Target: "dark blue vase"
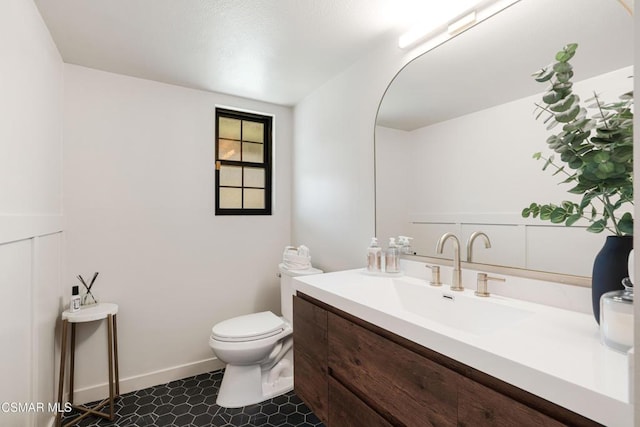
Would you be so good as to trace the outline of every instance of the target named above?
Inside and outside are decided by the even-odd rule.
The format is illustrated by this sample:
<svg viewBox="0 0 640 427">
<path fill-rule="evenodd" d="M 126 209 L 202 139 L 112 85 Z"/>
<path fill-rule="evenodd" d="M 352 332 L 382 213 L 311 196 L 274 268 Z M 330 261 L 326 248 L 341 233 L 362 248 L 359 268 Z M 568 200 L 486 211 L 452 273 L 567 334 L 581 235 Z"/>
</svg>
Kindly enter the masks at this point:
<svg viewBox="0 0 640 427">
<path fill-rule="evenodd" d="M 604 293 L 615 290 L 623 290 L 622 279 L 628 276 L 628 257 L 630 252 L 633 248 L 633 236 L 608 236 L 604 246 L 596 256 L 594 261 L 592 277 L 592 296 L 593 312 L 596 320 L 599 324 L 600 316 L 600 298 Z"/>
</svg>

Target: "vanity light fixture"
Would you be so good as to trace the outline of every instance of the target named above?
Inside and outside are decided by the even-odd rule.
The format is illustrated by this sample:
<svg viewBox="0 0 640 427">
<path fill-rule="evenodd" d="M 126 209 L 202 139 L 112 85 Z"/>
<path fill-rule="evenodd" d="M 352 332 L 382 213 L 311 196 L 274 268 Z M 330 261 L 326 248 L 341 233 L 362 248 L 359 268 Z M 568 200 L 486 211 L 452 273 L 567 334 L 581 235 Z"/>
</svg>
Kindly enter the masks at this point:
<svg viewBox="0 0 640 427">
<path fill-rule="evenodd" d="M 456 14 L 457 19 L 429 25 L 429 26 L 413 28 L 399 37 L 398 46 L 402 49 L 408 48 L 423 42 L 421 51 L 425 52 L 434 48 L 467 29 L 472 27 L 496 14 L 521 0 L 490 0 L 486 1 L 480 1 L 465 14 Z"/>
<path fill-rule="evenodd" d="M 475 10 L 470 13 L 466 15 L 454 22 L 447 26 L 447 33 L 450 35 L 454 35 L 476 23 L 476 12 Z"/>
</svg>

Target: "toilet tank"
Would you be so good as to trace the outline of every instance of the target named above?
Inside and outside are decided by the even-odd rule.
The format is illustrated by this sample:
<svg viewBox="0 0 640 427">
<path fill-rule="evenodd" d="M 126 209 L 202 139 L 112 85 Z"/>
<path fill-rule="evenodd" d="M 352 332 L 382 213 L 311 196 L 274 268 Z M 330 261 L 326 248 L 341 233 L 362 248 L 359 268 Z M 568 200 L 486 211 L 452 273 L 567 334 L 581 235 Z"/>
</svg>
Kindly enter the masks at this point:
<svg viewBox="0 0 640 427">
<path fill-rule="evenodd" d="M 294 293 L 292 282 L 294 277 L 296 277 L 323 273 L 323 271 L 315 268 L 311 268 L 302 270 L 292 270 L 286 269 L 282 263 L 279 265 L 281 297 L 281 311 L 282 315 L 289 323 L 293 324 L 293 313 L 292 300 Z"/>
</svg>

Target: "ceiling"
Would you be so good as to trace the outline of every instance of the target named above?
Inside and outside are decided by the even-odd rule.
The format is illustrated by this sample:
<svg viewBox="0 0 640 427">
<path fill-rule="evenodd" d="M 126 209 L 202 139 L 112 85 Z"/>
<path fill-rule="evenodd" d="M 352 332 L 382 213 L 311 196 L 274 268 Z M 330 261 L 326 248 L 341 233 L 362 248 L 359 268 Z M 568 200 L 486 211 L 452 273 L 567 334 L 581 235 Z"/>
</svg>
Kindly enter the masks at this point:
<svg viewBox="0 0 640 427">
<path fill-rule="evenodd" d="M 396 38 L 421 16 L 438 14 L 446 0 L 34 0 L 65 62 L 126 75 L 285 105 L 294 105 L 312 91 L 391 37 Z"/>
<path fill-rule="evenodd" d="M 506 10 L 418 58 L 401 71 L 387 90 L 379 110 L 377 125 L 410 131 L 531 95 L 543 92 L 547 86 L 534 81 L 531 74 L 553 61 L 556 52 L 568 43 L 577 42 L 579 46 L 575 57 L 571 60 L 577 81 L 632 65 L 634 56 L 633 35 L 633 18 L 617 0 L 521 0 Z M 603 94 L 605 100 L 614 101 L 619 94 Z"/>
</svg>

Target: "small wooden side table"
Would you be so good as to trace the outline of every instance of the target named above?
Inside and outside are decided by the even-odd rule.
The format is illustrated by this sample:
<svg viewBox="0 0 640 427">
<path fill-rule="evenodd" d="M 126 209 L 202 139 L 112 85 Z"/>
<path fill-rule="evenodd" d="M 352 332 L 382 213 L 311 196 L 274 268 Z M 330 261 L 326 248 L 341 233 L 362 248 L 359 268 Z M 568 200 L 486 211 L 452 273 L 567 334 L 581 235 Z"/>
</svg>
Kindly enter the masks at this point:
<svg viewBox="0 0 640 427">
<path fill-rule="evenodd" d="M 69 325 L 71 323 L 69 385 L 69 401 L 74 409 L 82 413 L 62 427 L 70 426 L 90 415 L 98 416 L 112 421 L 114 417 L 115 406 L 114 401 L 119 395 L 119 384 L 117 338 L 116 315 L 118 311 L 118 305 L 111 303 L 99 303 L 94 305 L 84 307 L 75 313 L 65 310 L 62 314 L 62 328 L 59 385 L 58 390 L 58 407 L 63 407 L 63 397 L 65 373 L 67 342 Z M 73 404 L 74 392 L 74 373 L 75 351 L 76 324 L 101 320 L 107 319 L 108 337 L 108 345 L 109 397 L 105 399 L 93 407 Z M 55 427 L 61 427 L 62 413 L 57 413 Z M 100 410 L 109 404 L 109 412 L 101 412 Z"/>
</svg>

